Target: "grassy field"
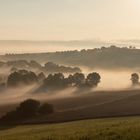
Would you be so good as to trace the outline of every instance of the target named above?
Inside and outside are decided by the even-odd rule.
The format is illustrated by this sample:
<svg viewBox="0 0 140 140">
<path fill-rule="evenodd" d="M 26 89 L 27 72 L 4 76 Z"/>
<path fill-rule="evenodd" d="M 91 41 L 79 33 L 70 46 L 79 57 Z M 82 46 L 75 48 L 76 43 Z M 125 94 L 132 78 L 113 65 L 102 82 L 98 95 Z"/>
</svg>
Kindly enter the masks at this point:
<svg viewBox="0 0 140 140">
<path fill-rule="evenodd" d="M 140 140 L 140 117 L 125 117 L 123 118 L 119 118 L 103 119 L 89 120 L 72 122 L 59 124 L 41 125 L 28 125 L 11 127 L 3 128 L 2 126 L 0 129 L 0 140 Z"/>
</svg>

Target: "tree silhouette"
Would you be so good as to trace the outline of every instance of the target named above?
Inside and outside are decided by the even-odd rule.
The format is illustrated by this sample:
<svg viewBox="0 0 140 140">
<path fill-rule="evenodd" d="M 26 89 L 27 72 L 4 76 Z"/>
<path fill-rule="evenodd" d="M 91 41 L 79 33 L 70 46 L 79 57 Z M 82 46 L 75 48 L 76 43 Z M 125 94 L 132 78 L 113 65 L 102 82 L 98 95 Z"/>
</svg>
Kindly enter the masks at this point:
<svg viewBox="0 0 140 140">
<path fill-rule="evenodd" d="M 89 74 L 88 75 L 86 79 L 86 85 L 90 87 L 97 87 L 97 86 L 100 82 L 101 77 L 98 73 L 94 72 Z"/>
<path fill-rule="evenodd" d="M 84 84 L 85 80 L 85 75 L 82 73 L 75 73 L 72 77 L 72 81 L 75 85 L 76 86 L 82 86 L 80 85 Z M 70 78 L 70 77 L 69 76 L 69 78 Z"/>
<path fill-rule="evenodd" d="M 131 73 L 131 78 L 132 84 L 133 86 L 137 86 L 139 83 L 139 75 L 137 73 L 133 73 L 132 75 Z"/>
<path fill-rule="evenodd" d="M 21 70 L 14 72 L 9 75 L 8 78 L 7 83 L 8 87 L 12 87 L 17 86 L 21 84 L 28 85 L 28 84 L 37 83 L 38 82 L 38 78 L 34 72 L 24 70 Z"/>
<path fill-rule="evenodd" d="M 44 80 L 44 86 L 48 88 L 57 89 L 61 89 L 66 87 L 66 84 L 64 76 L 62 73 L 57 73 L 53 75 L 51 74 L 47 75 L 49 76 Z"/>
<path fill-rule="evenodd" d="M 30 118 L 35 117 L 39 115 L 47 115 L 53 113 L 54 111 L 53 105 L 46 103 L 45 103 L 41 105 L 40 106 L 40 102 L 36 100 L 32 99 L 28 99 L 20 103 L 20 105 L 15 109 L 17 110 L 11 111 L 7 113 L 3 116 L 2 117 L 1 119 L 0 117 L 0 122 L 6 123 L 13 122 L 19 123 L 21 120 L 21 122 Z"/>
<path fill-rule="evenodd" d="M 26 100 L 21 103 L 20 104 L 20 105 L 17 109 L 16 111 L 19 116 L 24 117 L 31 117 L 36 115 L 38 111 L 40 104 L 40 102 L 32 99 L 27 99 L 29 100 Z"/>
</svg>

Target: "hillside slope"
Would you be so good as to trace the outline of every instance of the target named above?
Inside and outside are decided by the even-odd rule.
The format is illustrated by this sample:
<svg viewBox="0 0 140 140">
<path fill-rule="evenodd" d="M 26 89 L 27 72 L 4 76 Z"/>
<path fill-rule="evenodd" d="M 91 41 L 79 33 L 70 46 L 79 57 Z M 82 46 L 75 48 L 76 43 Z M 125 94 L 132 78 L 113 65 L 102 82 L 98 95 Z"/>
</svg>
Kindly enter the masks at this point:
<svg viewBox="0 0 140 140">
<path fill-rule="evenodd" d="M 59 52 L 49 53 L 43 53 L 25 54 L 9 54 L 1 56 L 0 57 L 1 60 L 9 61 L 14 60 L 34 60 L 40 62 L 41 64 L 46 62 L 47 61 L 55 62 L 55 63 L 68 65 L 79 66 L 85 66 L 91 68 L 113 69 L 124 68 L 140 68 L 140 49 L 118 48 L 120 47 L 112 46 L 108 48 L 103 47 L 99 49 L 99 48 L 92 49 L 86 50 L 76 51 L 78 50 L 72 51 Z"/>
<path fill-rule="evenodd" d="M 54 114 L 47 116 L 37 118 L 30 120 L 27 122 L 24 123 L 40 123 L 44 122 L 49 123 L 61 122 L 77 120 L 95 118 L 113 117 L 122 116 L 127 116 L 140 115 L 140 91 L 138 90 L 129 90 L 127 91 L 109 91 L 103 92 L 103 91 L 81 96 L 73 97 L 72 98 L 60 99 L 49 101 L 50 103 L 54 104 L 56 111 Z"/>
</svg>

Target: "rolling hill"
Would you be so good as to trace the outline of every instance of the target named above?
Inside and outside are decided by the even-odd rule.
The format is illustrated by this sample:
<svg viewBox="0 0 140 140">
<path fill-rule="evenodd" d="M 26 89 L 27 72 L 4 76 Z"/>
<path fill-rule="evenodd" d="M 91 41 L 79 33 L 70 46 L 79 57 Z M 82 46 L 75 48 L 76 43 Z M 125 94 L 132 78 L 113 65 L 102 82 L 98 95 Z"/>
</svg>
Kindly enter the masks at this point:
<svg viewBox="0 0 140 140">
<path fill-rule="evenodd" d="M 78 120 L 90 119 L 99 118 L 113 117 L 126 116 L 131 116 L 140 115 L 140 109 L 139 111 L 140 105 L 140 90 L 122 90 L 118 91 L 99 91 L 93 92 L 86 94 L 82 94 L 84 95 L 79 94 L 69 97 L 55 99 L 51 99 L 43 98 L 45 99 L 41 101 L 44 102 L 48 101 L 46 102 L 53 104 L 55 109 L 55 113 L 46 116 L 36 117 L 23 122 L 23 123 L 28 124 L 49 123 L 64 122 Z M 16 107 L 16 103 L 12 105 L 4 105 L 0 107 L 0 109 L 1 115 L 8 111 L 12 110 Z"/>
<path fill-rule="evenodd" d="M 128 48 L 127 47 L 121 48 L 114 46 L 112 46 L 107 48 L 105 47 L 84 50 L 84 49 L 80 51 L 76 50 L 72 51 L 65 51 L 45 53 L 19 54 L 10 54 L 2 55 L 1 54 L 0 59 L 4 61 L 21 60 L 26 60 L 31 61 L 29 60 L 34 60 L 42 64 L 48 61 L 60 64 L 63 64 L 73 66 L 84 66 L 90 68 L 110 69 L 118 69 L 125 68 L 129 69 L 140 68 L 140 49 L 136 49 L 132 47 Z"/>
</svg>

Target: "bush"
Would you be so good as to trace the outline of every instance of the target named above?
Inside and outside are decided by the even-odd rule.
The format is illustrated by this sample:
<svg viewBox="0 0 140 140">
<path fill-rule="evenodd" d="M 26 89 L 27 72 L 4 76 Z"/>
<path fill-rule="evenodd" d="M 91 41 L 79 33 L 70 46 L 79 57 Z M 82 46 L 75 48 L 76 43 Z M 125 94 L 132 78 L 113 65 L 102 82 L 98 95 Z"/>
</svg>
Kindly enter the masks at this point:
<svg viewBox="0 0 140 140">
<path fill-rule="evenodd" d="M 17 113 L 22 117 L 31 117 L 36 115 L 38 111 L 40 104 L 40 102 L 32 99 L 28 99 L 28 100 L 22 102 L 18 108 L 17 109 Z"/>
<path fill-rule="evenodd" d="M 5 123 L 14 122 L 18 122 L 28 119 L 32 117 L 34 117 L 38 115 L 45 115 L 50 114 L 54 112 L 53 105 L 46 103 L 45 103 L 41 105 L 40 106 L 40 102 L 32 99 L 27 99 L 29 100 L 26 100 L 20 103 L 19 107 L 17 107 L 15 111 L 8 112 L 7 114 L 0 119 L 0 122 Z"/>
</svg>

